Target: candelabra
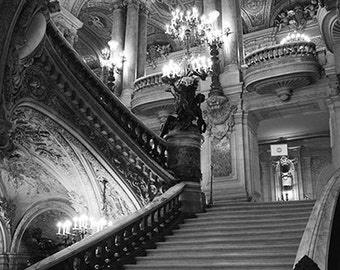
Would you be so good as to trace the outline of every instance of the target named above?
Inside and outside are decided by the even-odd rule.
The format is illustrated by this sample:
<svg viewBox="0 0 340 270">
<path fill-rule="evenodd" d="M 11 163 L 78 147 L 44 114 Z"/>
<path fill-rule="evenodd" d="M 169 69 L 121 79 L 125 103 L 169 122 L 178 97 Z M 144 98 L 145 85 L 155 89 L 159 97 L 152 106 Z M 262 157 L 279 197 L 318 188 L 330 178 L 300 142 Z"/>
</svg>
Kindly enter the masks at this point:
<svg viewBox="0 0 340 270">
<path fill-rule="evenodd" d="M 117 55 L 116 50 L 118 46 L 118 42 L 113 40 L 108 41 L 109 48 L 105 48 L 101 51 L 102 55 L 102 57 L 100 57 L 100 64 L 102 68 L 102 72 L 103 80 L 111 91 L 113 89 L 115 85 L 115 73 L 120 73 L 122 69 L 122 65 L 125 60 L 124 52 L 120 54 L 122 55 Z"/>
<path fill-rule="evenodd" d="M 75 243 L 83 239 L 87 236 L 91 235 L 104 229 L 112 225 L 112 221 L 108 221 L 103 218 L 96 221 L 93 217 L 89 217 L 86 215 L 82 215 L 79 217 L 74 217 L 73 222 L 70 220 L 66 220 L 62 222 L 58 222 L 57 225 L 58 230 L 57 233 L 57 237 L 62 241 L 62 245 L 66 247 Z"/>
<path fill-rule="evenodd" d="M 223 31 L 218 31 L 214 29 L 213 24 L 219 15 L 217 11 L 210 12 L 207 16 L 199 16 L 197 9 L 194 7 L 191 11 L 187 11 L 185 14 L 178 9 L 172 13 L 172 19 L 170 24 L 166 26 L 166 33 L 172 38 L 179 39 L 182 44 L 184 43 L 186 49 L 183 61 L 179 65 L 172 60 L 168 64 L 164 66 L 163 71 L 162 81 L 170 85 L 170 90 L 175 98 L 175 103 L 177 118 L 171 117 L 165 123 L 162 134 L 165 134 L 164 128 L 169 130 L 175 128 L 184 129 L 188 129 L 195 120 L 200 132 L 203 133 L 207 127 L 202 117 L 202 113 L 200 107 L 205 98 L 202 94 L 195 95 L 198 84 L 198 79 L 205 80 L 208 75 L 212 74 L 212 81 L 210 95 L 218 95 L 223 96 L 222 89 L 219 80 L 220 70 L 219 65 L 218 54 L 223 42 L 223 38 L 231 33 L 229 28 Z M 209 45 L 210 50 L 211 60 L 203 56 L 194 58 L 191 54 L 190 47 L 200 45 L 205 43 Z"/>
</svg>

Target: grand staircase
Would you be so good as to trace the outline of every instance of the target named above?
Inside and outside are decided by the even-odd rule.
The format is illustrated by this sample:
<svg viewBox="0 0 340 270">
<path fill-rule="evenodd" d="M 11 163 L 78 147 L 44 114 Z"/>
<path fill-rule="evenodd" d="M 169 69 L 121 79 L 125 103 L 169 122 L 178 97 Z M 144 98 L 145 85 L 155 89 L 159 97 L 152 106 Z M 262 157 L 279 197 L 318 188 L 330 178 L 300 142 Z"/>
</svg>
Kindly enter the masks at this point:
<svg viewBox="0 0 340 270">
<path fill-rule="evenodd" d="M 294 261 L 300 241 L 315 201 L 306 200 L 304 201 L 278 202 L 245 202 L 239 201 L 235 202 L 227 201 L 221 202 L 208 209 L 206 213 L 197 214 L 197 218 L 186 219 L 174 233 L 166 238 L 164 242 L 158 243 L 156 249 L 147 250 L 147 256 L 137 258 L 137 264 L 124 266 L 126 270 L 167 269 L 213 269 L 226 270 L 230 269 L 247 270 L 262 270 L 266 269 L 277 270 L 292 270 Z"/>
</svg>

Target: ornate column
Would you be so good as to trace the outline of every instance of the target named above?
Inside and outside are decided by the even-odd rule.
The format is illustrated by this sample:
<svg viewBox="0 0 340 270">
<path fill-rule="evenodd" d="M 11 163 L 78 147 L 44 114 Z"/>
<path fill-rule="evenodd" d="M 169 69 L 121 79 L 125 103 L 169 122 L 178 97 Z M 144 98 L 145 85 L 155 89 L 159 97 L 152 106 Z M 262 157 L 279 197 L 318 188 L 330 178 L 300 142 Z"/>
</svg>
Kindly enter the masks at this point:
<svg viewBox="0 0 340 270">
<path fill-rule="evenodd" d="M 125 11 L 124 7 L 122 3 L 114 4 L 112 18 L 113 22 L 112 27 L 112 34 L 111 36 L 113 40 L 117 41 L 118 46 L 117 47 L 115 52 L 118 56 L 122 53 L 124 49 L 123 46 L 125 38 Z M 116 96 L 120 97 L 122 90 L 122 74 L 124 73 L 120 72 L 122 73 L 115 74 L 115 89 L 114 89 Z"/>
<path fill-rule="evenodd" d="M 149 12 L 145 4 L 142 4 L 140 9 L 139 16 L 139 23 L 138 28 L 139 26 L 138 47 L 138 56 L 137 73 L 137 77 L 135 78 L 139 78 L 145 76 L 146 53 L 147 51 L 147 23 Z"/>
<path fill-rule="evenodd" d="M 77 33 L 78 29 L 80 29 L 83 25 L 83 23 L 66 9 L 64 7 L 60 7 L 60 11 L 51 14 L 51 18 L 56 25 L 59 30 L 63 35 L 68 42 L 73 46 L 74 42 L 78 39 Z"/>
<path fill-rule="evenodd" d="M 309 199 L 314 199 L 313 188 L 312 180 L 311 161 L 311 157 L 309 156 L 307 157 L 303 157 L 301 158 L 302 174 L 303 187 L 304 195 L 303 193 L 304 198 Z"/>
<path fill-rule="evenodd" d="M 139 1 L 135 0 L 126 0 L 127 9 L 126 20 L 125 45 L 124 50 L 127 57 L 124 63 L 123 78 L 123 87 L 121 96 L 121 100 L 123 104 L 129 108 L 131 107 L 131 96 L 133 92 L 134 86 L 134 82 L 136 78 L 137 65 L 138 53 L 138 40 L 139 18 Z"/>
<path fill-rule="evenodd" d="M 232 32 L 225 41 L 223 46 L 224 50 L 224 71 L 229 75 L 226 80 L 229 85 L 238 83 L 241 81 L 240 74 L 240 67 L 243 56 L 243 43 L 242 22 L 242 18 L 240 12 L 240 7 L 239 0 L 230 0 L 228 1 L 221 1 L 222 29 L 230 28 Z M 223 86 L 225 84 L 221 81 Z"/>
<path fill-rule="evenodd" d="M 244 155 L 245 162 L 245 166 L 247 183 L 249 183 L 248 188 L 249 195 L 256 197 L 257 201 L 259 199 L 258 196 L 262 196 L 261 191 L 259 160 L 259 155 L 257 133 L 258 123 L 257 119 L 248 113 L 245 113 L 243 122 L 244 134 L 244 145 L 245 157 Z"/>
<path fill-rule="evenodd" d="M 249 179 L 247 178 L 246 177 L 246 169 L 245 156 L 244 131 L 245 133 L 243 126 L 244 116 L 242 111 L 237 111 L 234 116 L 234 122 L 235 124 L 233 130 L 233 136 L 234 138 L 232 147 L 236 148 L 235 149 L 235 153 L 232 157 L 236 164 L 236 166 L 235 179 L 238 185 L 244 187 L 245 191 L 249 194 L 249 190 L 250 183 L 249 183 L 245 181 Z"/>
<path fill-rule="evenodd" d="M 261 170 L 262 188 L 263 194 L 262 192 L 263 201 L 270 202 L 268 201 L 272 201 L 272 187 L 274 183 L 274 179 L 271 176 L 271 174 L 270 165 L 271 167 L 270 160 L 268 161 L 263 161 L 259 164 L 261 164 Z"/>
<path fill-rule="evenodd" d="M 332 162 L 335 168 L 339 168 L 340 166 L 340 97 L 338 96 L 334 96 L 336 97 L 333 97 L 328 100 L 328 104 L 330 115 L 330 140 L 332 155 Z"/>
</svg>

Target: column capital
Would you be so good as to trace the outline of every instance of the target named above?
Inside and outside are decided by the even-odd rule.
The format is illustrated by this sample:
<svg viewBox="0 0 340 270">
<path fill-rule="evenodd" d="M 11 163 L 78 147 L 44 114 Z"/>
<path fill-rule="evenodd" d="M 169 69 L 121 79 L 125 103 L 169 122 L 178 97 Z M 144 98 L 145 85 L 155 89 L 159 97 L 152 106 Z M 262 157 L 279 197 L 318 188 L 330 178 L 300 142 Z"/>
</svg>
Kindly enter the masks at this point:
<svg viewBox="0 0 340 270">
<path fill-rule="evenodd" d="M 141 2 L 139 7 L 140 9 L 140 14 L 145 16 L 148 17 L 149 17 L 150 13 L 149 8 L 150 8 L 149 4 Z"/>
<path fill-rule="evenodd" d="M 113 12 L 117 10 L 120 10 L 125 8 L 125 1 L 123 2 L 124 1 L 120 1 L 116 3 L 115 3 L 112 8 L 112 10 Z"/>
<path fill-rule="evenodd" d="M 140 1 L 138 0 L 123 0 L 124 5 L 128 7 L 130 6 L 139 7 L 140 3 Z"/>
</svg>

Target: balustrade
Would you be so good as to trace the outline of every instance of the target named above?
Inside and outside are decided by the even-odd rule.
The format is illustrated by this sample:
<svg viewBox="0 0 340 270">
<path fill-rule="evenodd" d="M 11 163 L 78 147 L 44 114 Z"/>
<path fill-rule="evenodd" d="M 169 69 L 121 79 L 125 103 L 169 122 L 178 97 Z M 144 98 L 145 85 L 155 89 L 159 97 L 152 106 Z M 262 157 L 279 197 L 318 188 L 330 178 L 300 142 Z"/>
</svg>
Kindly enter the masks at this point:
<svg viewBox="0 0 340 270">
<path fill-rule="evenodd" d="M 36 269 L 43 270 L 49 269 L 53 270 L 64 269 L 74 270 L 95 269 L 123 269 L 123 265 L 127 263 L 133 263 L 135 257 L 144 254 L 146 249 L 154 246 L 155 242 L 159 241 L 182 221 L 179 196 L 184 191 L 184 184 L 181 183 L 174 186 L 143 209 L 139 210 L 126 218 L 113 224 L 113 226 L 103 230 L 73 245 L 68 247 L 57 253 L 25 269 L 32 270 Z"/>
<path fill-rule="evenodd" d="M 96 100 L 125 131 L 145 152 L 163 167 L 166 167 L 166 153 L 167 145 L 165 141 L 150 130 L 127 109 L 120 101 L 96 76 L 89 68 L 85 66 L 82 60 L 78 54 L 68 46 L 53 25 L 49 22 L 47 29 L 47 36 L 51 39 L 51 43 L 55 50 L 59 55 L 63 62 Z M 149 84 L 153 82 L 154 84 L 161 80 L 157 78 L 151 79 L 147 82 L 141 81 L 141 85 L 143 83 Z M 76 96 L 78 94 L 74 91 L 72 100 L 79 101 Z M 89 116 L 90 112 L 86 112 Z"/>
<path fill-rule="evenodd" d="M 144 88 L 151 87 L 164 84 L 161 79 L 162 75 L 162 72 L 158 73 L 156 73 L 154 74 L 142 77 L 136 80 L 134 84 L 135 86 L 135 92 L 137 92 Z"/>
<path fill-rule="evenodd" d="M 299 42 L 283 44 L 276 45 L 258 50 L 250 54 L 245 57 L 245 61 L 248 67 L 251 67 L 256 65 L 273 59 L 280 58 L 288 56 L 316 56 L 316 51 L 315 44 L 311 42 L 307 42 L 303 41 Z"/>
</svg>

